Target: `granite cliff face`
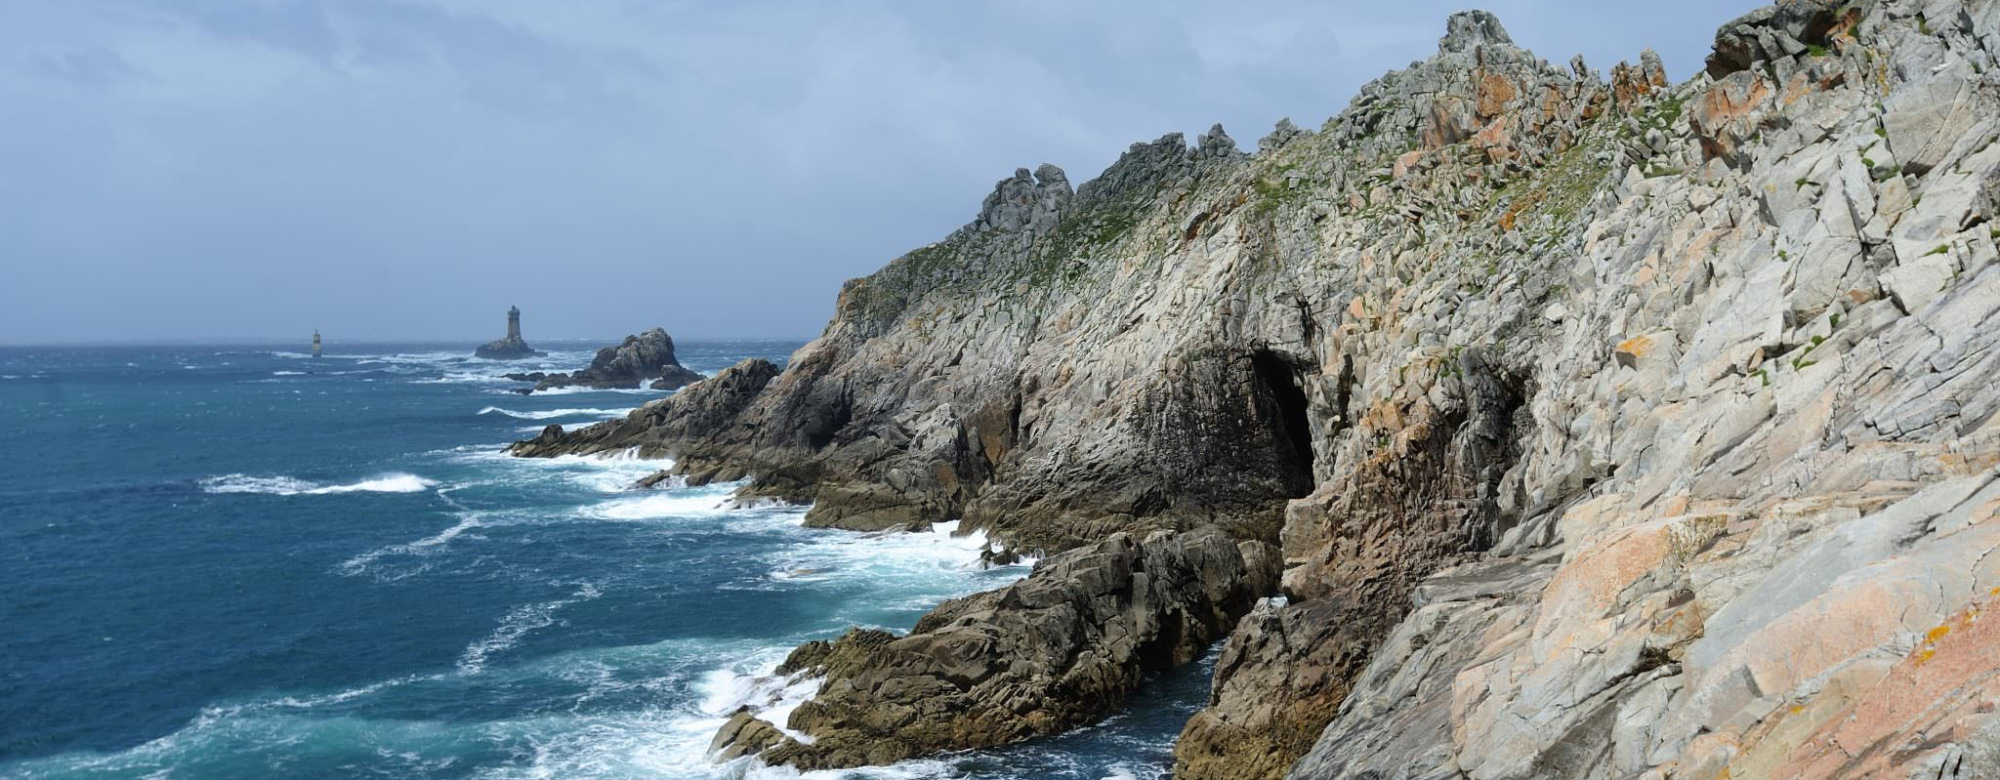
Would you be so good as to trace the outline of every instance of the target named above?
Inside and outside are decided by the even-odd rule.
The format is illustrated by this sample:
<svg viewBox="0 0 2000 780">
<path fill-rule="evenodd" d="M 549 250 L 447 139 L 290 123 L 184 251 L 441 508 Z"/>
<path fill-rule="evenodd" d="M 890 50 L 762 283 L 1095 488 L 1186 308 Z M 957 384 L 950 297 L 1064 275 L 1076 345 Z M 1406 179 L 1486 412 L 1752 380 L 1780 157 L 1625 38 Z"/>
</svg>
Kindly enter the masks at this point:
<svg viewBox="0 0 2000 780">
<path fill-rule="evenodd" d="M 2000 777 L 2000 623 L 1986 617 L 2000 593 L 2000 261 L 1994 219 L 2000 203 L 2000 1 L 1793 1 L 1724 24 L 1703 74 L 1675 87 L 1650 55 L 1601 76 L 1578 60 L 1558 69 L 1517 48 L 1490 14 L 1457 14 L 1432 57 L 1379 79 L 1315 133 L 1283 124 L 1248 155 L 1216 127 L 1190 147 L 1177 135 L 1135 146 L 1098 178 L 1074 189 L 1052 165 L 1001 181 L 972 224 L 842 289 L 837 318 L 782 371 L 748 363 L 611 423 L 516 444 L 523 456 L 639 448 L 670 457 L 690 480 L 753 478 L 746 492 L 813 503 L 810 523 L 875 530 L 960 518 L 1016 550 L 1060 550 L 1205 532 L 1276 545 L 1284 574 L 1275 585 L 1244 572 L 1251 592 L 1281 594 L 1233 622 L 1207 706 L 1177 743 L 1177 777 L 1620 778 Z M 802 734 L 838 734 L 852 759 L 812 759 L 745 714 L 763 759 L 819 767 L 991 744 L 1047 730 L 951 729 L 922 737 L 850 725 L 876 705 L 846 679 L 884 690 L 928 690 L 912 708 L 973 695 L 978 683 L 887 660 L 859 661 L 784 725 Z M 1107 689 L 1049 689 L 1052 729 L 1100 715 Z M 913 635 L 1005 625 L 1007 610 L 945 607 Z M 969 669 L 1034 660 L 1033 648 L 966 642 L 952 658 Z M 1082 582 L 1054 558 L 1035 576 Z"/>
</svg>

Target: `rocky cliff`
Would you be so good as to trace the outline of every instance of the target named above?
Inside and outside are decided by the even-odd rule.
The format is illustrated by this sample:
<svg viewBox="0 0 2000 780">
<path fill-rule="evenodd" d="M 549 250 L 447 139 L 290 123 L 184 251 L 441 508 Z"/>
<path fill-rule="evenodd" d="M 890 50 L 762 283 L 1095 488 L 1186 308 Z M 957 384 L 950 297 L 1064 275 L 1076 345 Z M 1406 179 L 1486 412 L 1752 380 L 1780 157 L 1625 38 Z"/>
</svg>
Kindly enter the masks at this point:
<svg viewBox="0 0 2000 780">
<path fill-rule="evenodd" d="M 750 492 L 812 503 L 810 523 L 852 528 L 912 527 L 958 517 L 1016 549 L 1065 549 L 1212 526 L 1238 539 L 1279 545 L 1283 594 L 1234 623 L 1208 705 L 1177 743 L 1178 778 L 2000 777 L 2000 623 L 1982 617 L 2000 597 L 2000 261 L 1993 218 L 2000 207 L 2000 1 L 1791 1 L 1723 25 L 1704 73 L 1673 86 L 1651 55 L 1601 76 L 1578 59 L 1556 68 L 1515 46 L 1490 14 L 1456 14 L 1431 57 L 1378 79 L 1315 133 L 1282 124 L 1247 155 L 1217 127 L 1189 146 L 1177 134 L 1133 147 L 1100 176 L 1076 189 L 1051 165 L 1001 181 L 971 225 L 843 288 L 835 320 L 781 372 L 748 364 L 612 423 L 517 444 L 524 456 L 638 447 L 670 456 L 692 481 L 753 477 Z M 992 744 L 990 739 L 915 743 L 919 751 Z"/>
</svg>

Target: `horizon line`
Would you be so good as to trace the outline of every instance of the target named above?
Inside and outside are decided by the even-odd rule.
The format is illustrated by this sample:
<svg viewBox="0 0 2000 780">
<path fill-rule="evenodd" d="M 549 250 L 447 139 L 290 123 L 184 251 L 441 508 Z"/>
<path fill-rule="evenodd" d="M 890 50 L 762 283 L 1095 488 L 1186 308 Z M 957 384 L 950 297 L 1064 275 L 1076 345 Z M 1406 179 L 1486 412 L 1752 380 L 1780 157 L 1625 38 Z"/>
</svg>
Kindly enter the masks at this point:
<svg viewBox="0 0 2000 780">
<path fill-rule="evenodd" d="M 115 338 L 44 341 L 22 341 L 0 340 L 0 349 L 37 348 L 132 347 L 264 347 L 294 345 L 310 347 L 312 340 L 309 336 L 301 339 L 285 339 L 261 337 L 200 337 L 145 340 L 127 340 Z M 390 337 L 344 340 L 321 338 L 324 346 L 339 344 L 358 345 L 426 345 L 463 344 L 473 348 L 491 338 L 414 338 Z M 744 342 L 808 342 L 819 336 L 702 336 L 674 337 L 675 343 Z M 598 342 L 616 341 L 626 336 L 608 337 L 562 337 L 540 338 L 534 340 L 545 343 Z"/>
</svg>

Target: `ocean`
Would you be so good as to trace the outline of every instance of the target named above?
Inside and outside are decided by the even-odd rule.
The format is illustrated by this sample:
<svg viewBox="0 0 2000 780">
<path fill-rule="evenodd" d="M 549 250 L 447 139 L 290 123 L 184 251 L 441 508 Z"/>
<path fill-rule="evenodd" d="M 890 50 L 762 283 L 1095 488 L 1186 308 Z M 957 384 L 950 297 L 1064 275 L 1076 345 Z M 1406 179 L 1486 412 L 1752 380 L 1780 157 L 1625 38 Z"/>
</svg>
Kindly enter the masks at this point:
<svg viewBox="0 0 2000 780">
<path fill-rule="evenodd" d="M 523 461 L 500 450 L 552 422 L 575 426 L 620 415 L 662 391 L 564 391 L 520 397 L 500 373 L 582 368 L 594 344 L 557 344 L 543 360 L 500 363 L 471 359 L 471 344 L 328 345 L 325 358 L 265 347 L 0 348 L 0 778 L 748 778 L 797 776 L 789 770 L 709 763 L 707 743 L 729 713 L 744 703 L 796 703 L 811 690 L 766 677 L 793 646 L 859 625 L 904 630 L 943 599 L 1001 586 L 1027 574 L 1028 567 L 980 568 L 980 537 L 936 532 L 868 534 L 802 528 L 803 507 L 732 507 L 729 485 L 633 492 L 628 485 L 666 464 L 627 456 Z M 1153 681 L 1125 713 L 1063 737 L 862 771 L 809 773 L 824 778 L 1158 778 L 1169 771 L 1171 740 L 1205 695 L 1213 657 Z M 783 361 L 797 342 L 680 343 L 681 362 L 709 375 L 747 356 Z"/>
</svg>

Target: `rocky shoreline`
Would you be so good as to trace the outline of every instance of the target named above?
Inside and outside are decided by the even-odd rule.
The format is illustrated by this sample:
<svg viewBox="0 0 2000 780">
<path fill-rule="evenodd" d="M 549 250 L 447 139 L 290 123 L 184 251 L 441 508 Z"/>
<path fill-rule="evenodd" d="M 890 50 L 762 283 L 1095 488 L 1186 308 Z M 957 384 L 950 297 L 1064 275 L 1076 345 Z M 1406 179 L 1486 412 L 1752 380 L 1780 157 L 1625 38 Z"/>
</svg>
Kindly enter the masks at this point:
<svg viewBox="0 0 2000 780">
<path fill-rule="evenodd" d="M 939 752 L 997 746 L 1090 723 L 1112 712 L 1146 675 L 1195 660 L 1277 583 L 1276 551 L 1262 542 L 1233 540 L 1216 528 L 1185 533 L 1156 532 L 1141 541 L 1124 534 L 1053 557 L 1017 584 L 945 603 L 924 617 L 907 636 L 857 628 L 836 640 L 802 645 L 779 668 L 778 673 L 823 678 L 820 695 L 796 709 L 786 725 L 803 737 L 785 737 L 773 726 L 740 720 L 718 737 L 713 749 L 810 770 L 882 764 Z"/>
<path fill-rule="evenodd" d="M 1090 722 L 1115 708 L 1143 670 L 1183 662 L 1226 633 L 1209 703 L 1176 742 L 1176 778 L 2000 777 L 2000 623 L 1983 619 L 2000 594 L 2000 248 L 2000 2 L 1795 0 L 1755 11 L 1720 28 L 1704 73 L 1675 86 L 1650 53 L 1601 75 L 1578 58 L 1559 68 L 1518 47 L 1490 13 L 1454 14 L 1433 56 L 1377 80 L 1316 132 L 1283 123 L 1246 154 L 1218 126 L 1188 145 L 1178 134 L 1139 144 L 1079 188 L 1048 164 L 1000 181 L 970 225 L 842 288 L 835 319 L 783 369 L 750 360 L 611 422 L 516 443 L 513 454 L 534 457 L 626 450 L 671 457 L 689 484 L 748 478 L 745 494 L 811 504 L 809 524 L 877 531 L 958 519 L 1013 550 L 1051 553 L 1024 582 L 940 606 L 906 637 L 866 631 L 800 649 L 786 670 L 826 679 L 784 725 L 742 712 L 717 740 L 718 757 L 816 768 L 871 764 L 1028 738 Z"/>
</svg>

